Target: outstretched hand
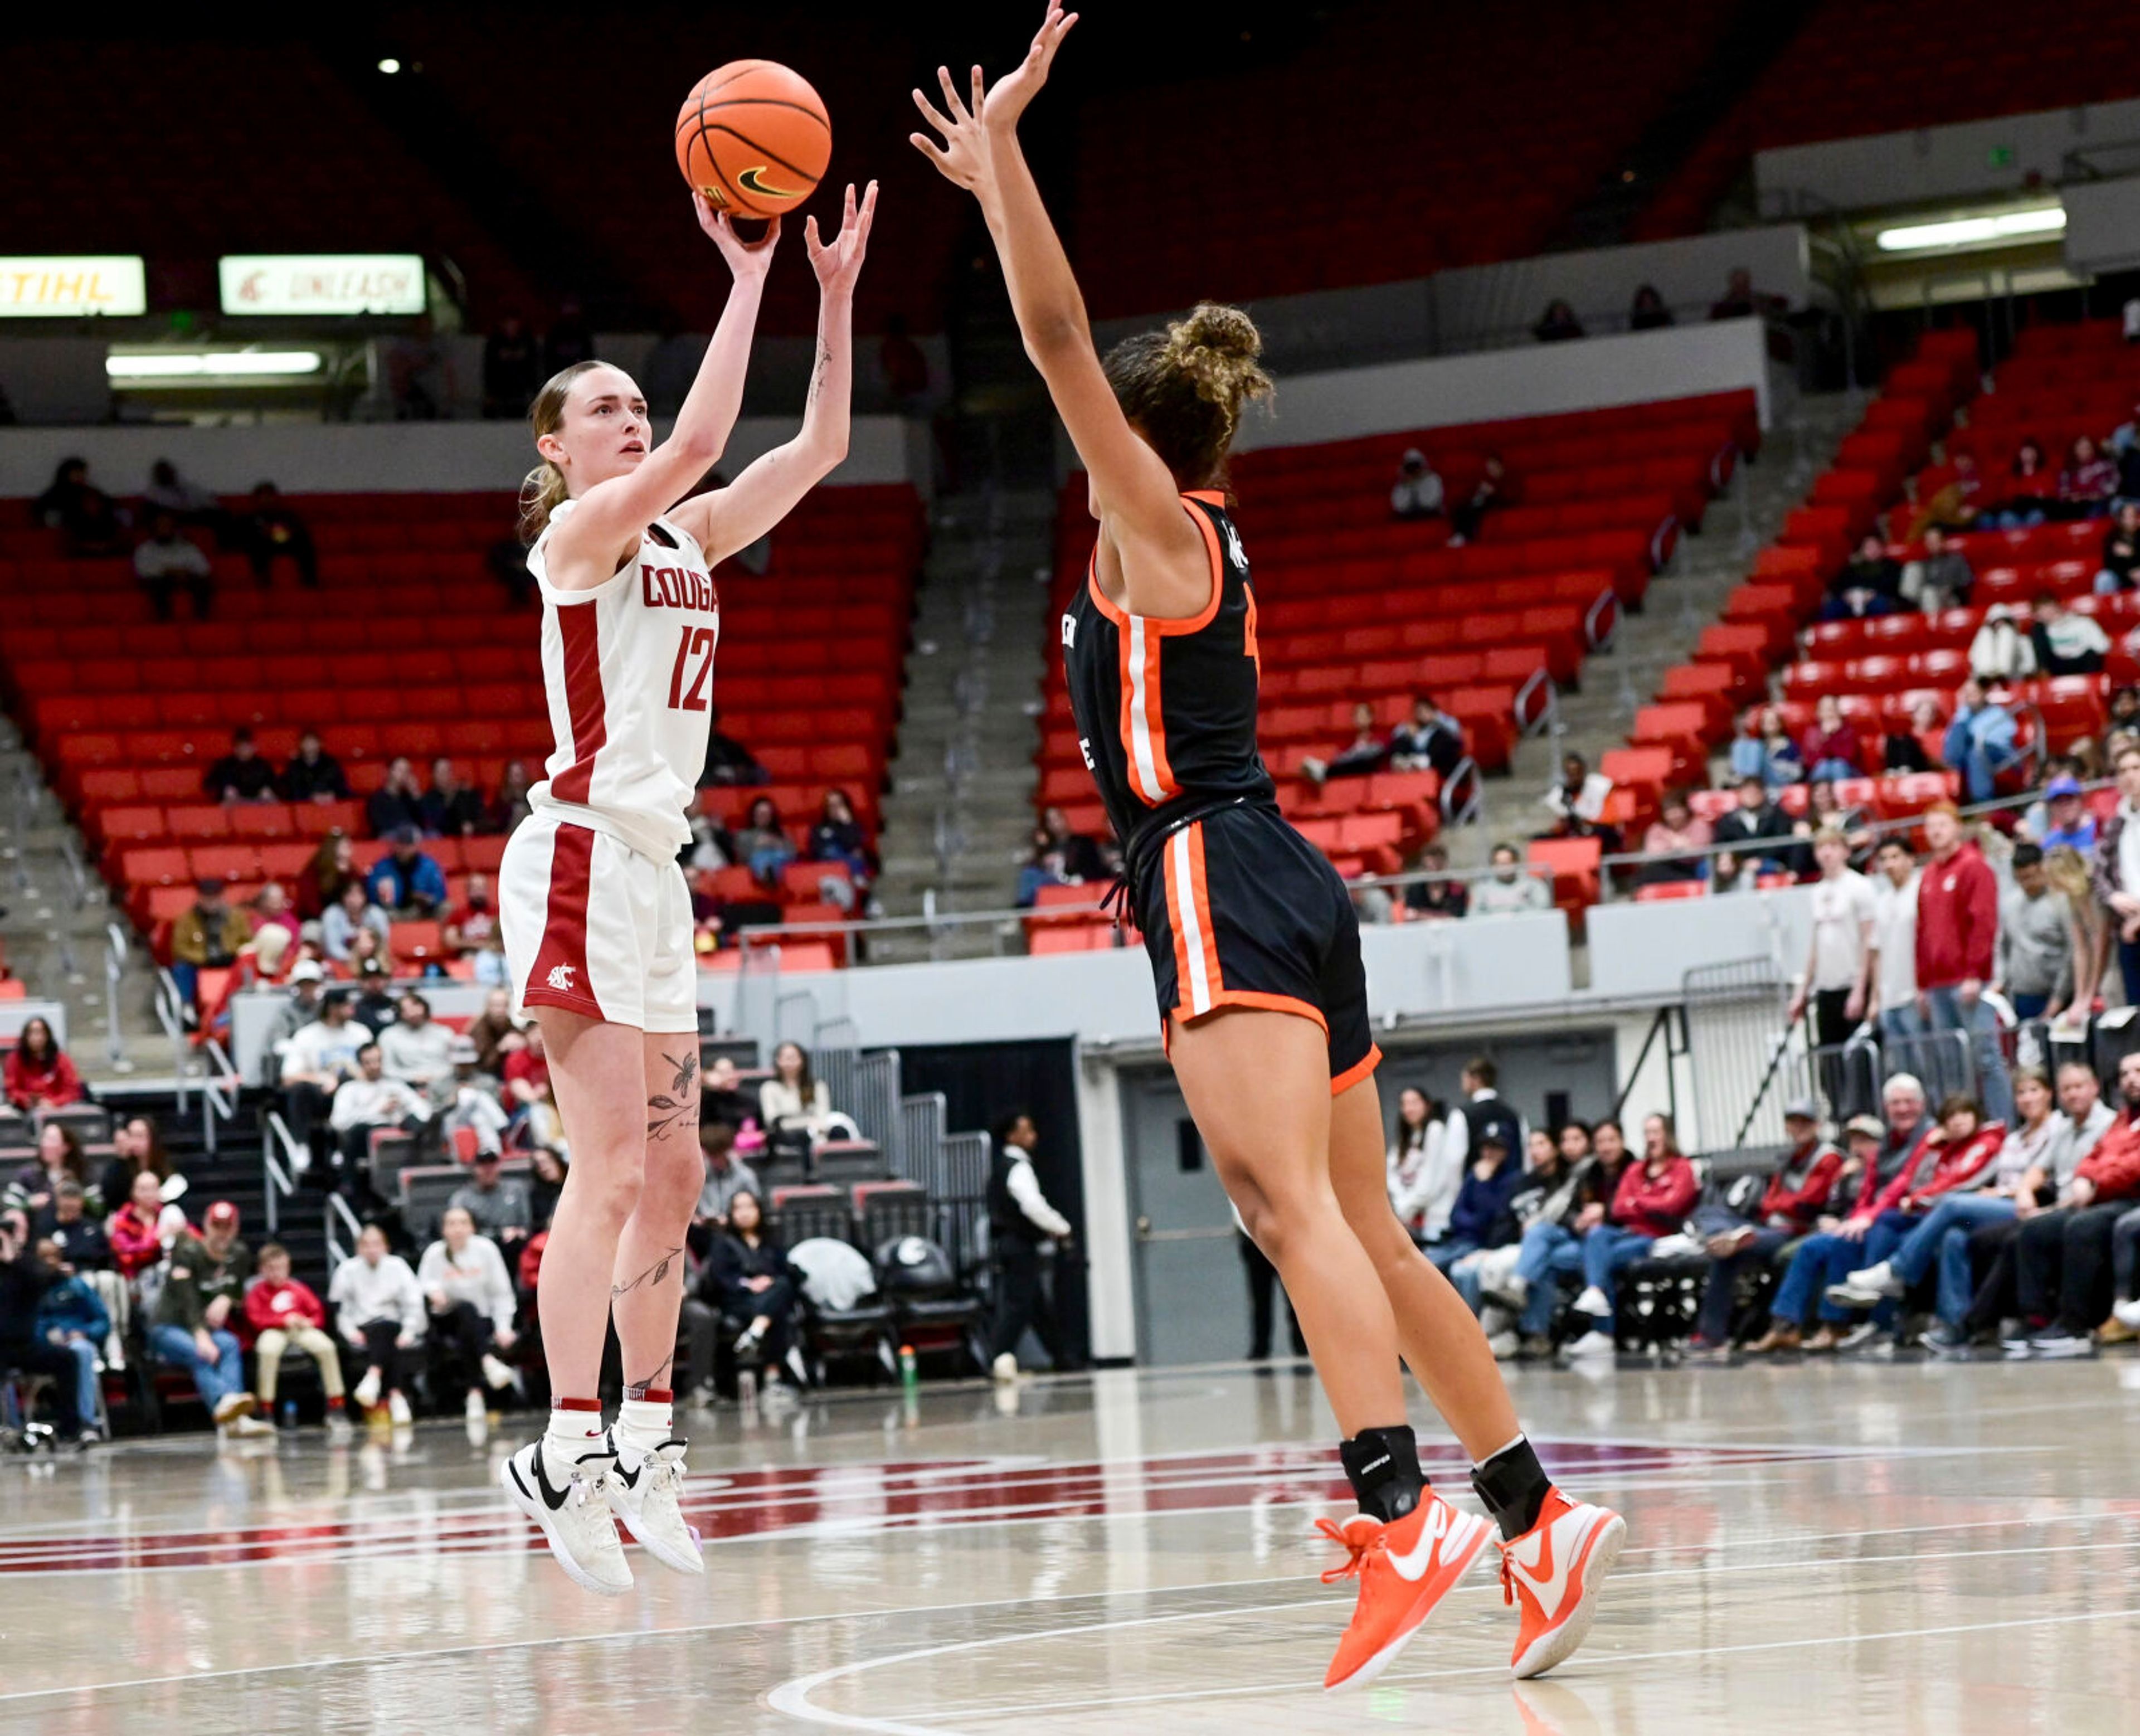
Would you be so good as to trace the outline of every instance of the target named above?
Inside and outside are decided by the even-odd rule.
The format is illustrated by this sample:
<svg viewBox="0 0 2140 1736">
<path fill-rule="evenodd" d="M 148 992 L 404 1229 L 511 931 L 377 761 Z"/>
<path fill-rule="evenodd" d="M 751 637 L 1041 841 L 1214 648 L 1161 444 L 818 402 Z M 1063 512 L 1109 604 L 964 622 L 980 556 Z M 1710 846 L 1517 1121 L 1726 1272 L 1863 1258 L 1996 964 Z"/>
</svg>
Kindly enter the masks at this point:
<svg viewBox="0 0 2140 1736">
<path fill-rule="evenodd" d="M 824 293 L 852 292 L 865 255 L 878 192 L 877 181 L 870 180 L 858 207 L 854 184 L 847 185 L 841 228 L 831 244 L 822 243 L 814 214 L 806 219 L 805 240 L 808 259 Z"/>
<path fill-rule="evenodd" d="M 910 140 L 952 182 L 977 192 L 994 179 L 993 134 L 1009 134 L 1045 82 L 1057 50 L 1079 15 L 1065 12 L 1060 0 L 1050 0 L 1043 21 L 1021 64 L 989 88 L 978 64 L 970 71 L 970 105 L 961 98 L 947 68 L 939 66 L 939 81 L 949 113 L 939 111 L 918 87 L 911 94 L 924 120 L 942 136 L 942 144 L 918 131 Z"/>
<path fill-rule="evenodd" d="M 701 229 L 714 240 L 738 282 L 764 277 L 780 233 L 780 220 L 777 216 L 770 220 L 764 233 L 757 242 L 746 242 L 738 233 L 728 212 L 716 209 L 703 193 L 695 189 L 691 194 Z"/>
</svg>

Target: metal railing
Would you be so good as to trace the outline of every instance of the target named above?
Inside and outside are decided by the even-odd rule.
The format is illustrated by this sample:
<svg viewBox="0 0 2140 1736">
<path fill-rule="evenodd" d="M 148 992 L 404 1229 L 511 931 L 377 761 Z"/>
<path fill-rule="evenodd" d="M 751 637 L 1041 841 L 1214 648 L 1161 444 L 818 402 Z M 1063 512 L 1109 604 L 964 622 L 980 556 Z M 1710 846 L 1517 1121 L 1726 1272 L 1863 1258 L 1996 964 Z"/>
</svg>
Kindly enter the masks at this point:
<svg viewBox="0 0 2140 1736">
<path fill-rule="evenodd" d="M 904 1096 L 900 1099 L 897 1136 L 891 1152 L 893 1171 L 899 1177 L 928 1185 L 930 1170 L 947 1129 L 947 1100 L 941 1091 Z"/>
<path fill-rule="evenodd" d="M 218 1125 L 233 1119 L 243 1088 L 243 1078 L 221 1041 L 210 1037 L 204 1045 L 201 1052 L 207 1064 L 201 1082 L 203 1137 L 206 1150 L 213 1155 L 218 1149 Z"/>
<path fill-rule="evenodd" d="M 1774 958 L 1765 956 L 1692 969 L 1683 974 L 1681 998 L 1686 1009 L 1688 1069 L 1695 1101 L 1697 1142 L 1705 1150 L 1737 1149 L 1783 1141 L 1781 1099 L 1775 1090 L 1780 1057 L 1786 1042 L 1787 983 Z"/>
<path fill-rule="evenodd" d="M 341 1264 L 353 1255 L 363 1227 L 341 1194 L 331 1192 L 326 1196 L 324 1238 L 330 1273 L 338 1270 Z"/>
<path fill-rule="evenodd" d="M 281 1202 L 295 1195 L 297 1174 L 307 1166 L 306 1158 L 279 1113 L 271 1110 L 262 1116 L 263 1190 L 268 1233 L 273 1235 L 280 1233 Z"/>
<path fill-rule="evenodd" d="M 125 931 L 118 923 L 107 923 L 104 967 L 107 1062 L 113 1073 L 124 1074 L 133 1072 L 134 1063 L 125 1056 L 120 1002 L 125 969 L 131 949 Z"/>
<path fill-rule="evenodd" d="M 158 966 L 151 1008 L 172 1046 L 177 1110 L 184 1114 L 189 1101 L 188 1044 L 183 1015 L 184 1003 L 168 969 Z"/>
</svg>

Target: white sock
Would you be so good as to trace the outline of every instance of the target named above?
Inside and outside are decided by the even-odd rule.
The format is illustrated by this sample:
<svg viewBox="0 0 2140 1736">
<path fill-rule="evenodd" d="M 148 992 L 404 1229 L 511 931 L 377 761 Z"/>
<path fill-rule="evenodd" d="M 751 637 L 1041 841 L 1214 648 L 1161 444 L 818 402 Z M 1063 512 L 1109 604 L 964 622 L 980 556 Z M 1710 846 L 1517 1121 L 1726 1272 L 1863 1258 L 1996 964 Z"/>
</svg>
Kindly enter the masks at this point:
<svg viewBox="0 0 2140 1736">
<path fill-rule="evenodd" d="M 600 1410 L 552 1409 L 542 1443 L 545 1458 L 546 1473 L 552 1483 L 561 1487 L 579 1460 L 591 1447 L 599 1446 L 602 1427 Z"/>
<path fill-rule="evenodd" d="M 673 1437 L 673 1405 L 669 1402 L 658 1402 L 626 1398 L 621 1401 L 614 1434 L 620 1443 L 641 1454 L 649 1453 Z"/>
</svg>

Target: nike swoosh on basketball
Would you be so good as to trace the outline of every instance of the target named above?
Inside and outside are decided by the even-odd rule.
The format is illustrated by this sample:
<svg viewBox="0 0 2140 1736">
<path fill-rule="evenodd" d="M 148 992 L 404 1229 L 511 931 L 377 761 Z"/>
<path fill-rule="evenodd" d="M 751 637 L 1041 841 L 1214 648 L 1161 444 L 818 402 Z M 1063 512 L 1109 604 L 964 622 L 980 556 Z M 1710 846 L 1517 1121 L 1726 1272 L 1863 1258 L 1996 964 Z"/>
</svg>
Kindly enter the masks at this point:
<svg viewBox="0 0 2140 1736">
<path fill-rule="evenodd" d="M 1562 1521 L 1537 1532 L 1539 1561 L 1535 1566 L 1524 1562 L 1516 1553 L 1514 1546 L 1507 1552 L 1509 1563 L 1531 1585 L 1549 1616 L 1558 1610 L 1565 1596 L 1576 1551 L 1563 1552 L 1557 1561 L 1553 1533 Z M 1578 1524 L 1575 1540 L 1579 1547 L 1583 1532 Z"/>
<path fill-rule="evenodd" d="M 787 189 L 767 183 L 763 178 L 768 172 L 765 165 L 757 165 L 742 170 L 737 176 L 738 184 L 745 190 L 754 194 L 778 197 L 793 197 L 793 189 Z"/>
<path fill-rule="evenodd" d="M 1450 1509 L 1438 1501 L 1431 1507 L 1427 1523 L 1422 1525 L 1421 1538 L 1411 1551 L 1403 1555 L 1391 1551 L 1388 1557 L 1391 1565 L 1406 1582 L 1419 1582 L 1433 1561 L 1439 1542 L 1448 1535 Z"/>
</svg>

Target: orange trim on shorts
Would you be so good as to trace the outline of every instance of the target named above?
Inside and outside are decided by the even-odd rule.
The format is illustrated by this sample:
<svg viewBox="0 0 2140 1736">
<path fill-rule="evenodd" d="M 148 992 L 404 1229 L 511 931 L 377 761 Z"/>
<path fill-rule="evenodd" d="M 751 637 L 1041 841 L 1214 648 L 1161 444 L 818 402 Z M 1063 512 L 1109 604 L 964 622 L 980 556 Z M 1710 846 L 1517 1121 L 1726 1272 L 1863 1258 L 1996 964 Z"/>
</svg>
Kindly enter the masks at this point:
<svg viewBox="0 0 2140 1736">
<path fill-rule="evenodd" d="M 1226 991 L 1216 941 L 1205 866 L 1204 822 L 1198 820 L 1187 827 L 1187 847 L 1205 968 L 1214 1003 L 1217 1005 Z"/>
<path fill-rule="evenodd" d="M 1342 1094 L 1371 1075 L 1384 1057 L 1379 1046 L 1371 1045 L 1370 1052 L 1361 1061 L 1332 1079 L 1331 1093 L 1333 1097 Z"/>
<path fill-rule="evenodd" d="M 1311 1003 L 1295 997 L 1247 990 L 1230 989 L 1214 996 L 1214 1004 L 1208 1012 L 1200 1014 L 1185 1013 L 1180 1002 L 1171 1010 L 1173 1018 L 1188 1025 L 1230 1010 L 1254 1010 L 1279 1013 L 1303 1018 L 1314 1023 L 1328 1035 L 1328 1022 L 1323 1012 Z"/>
</svg>

